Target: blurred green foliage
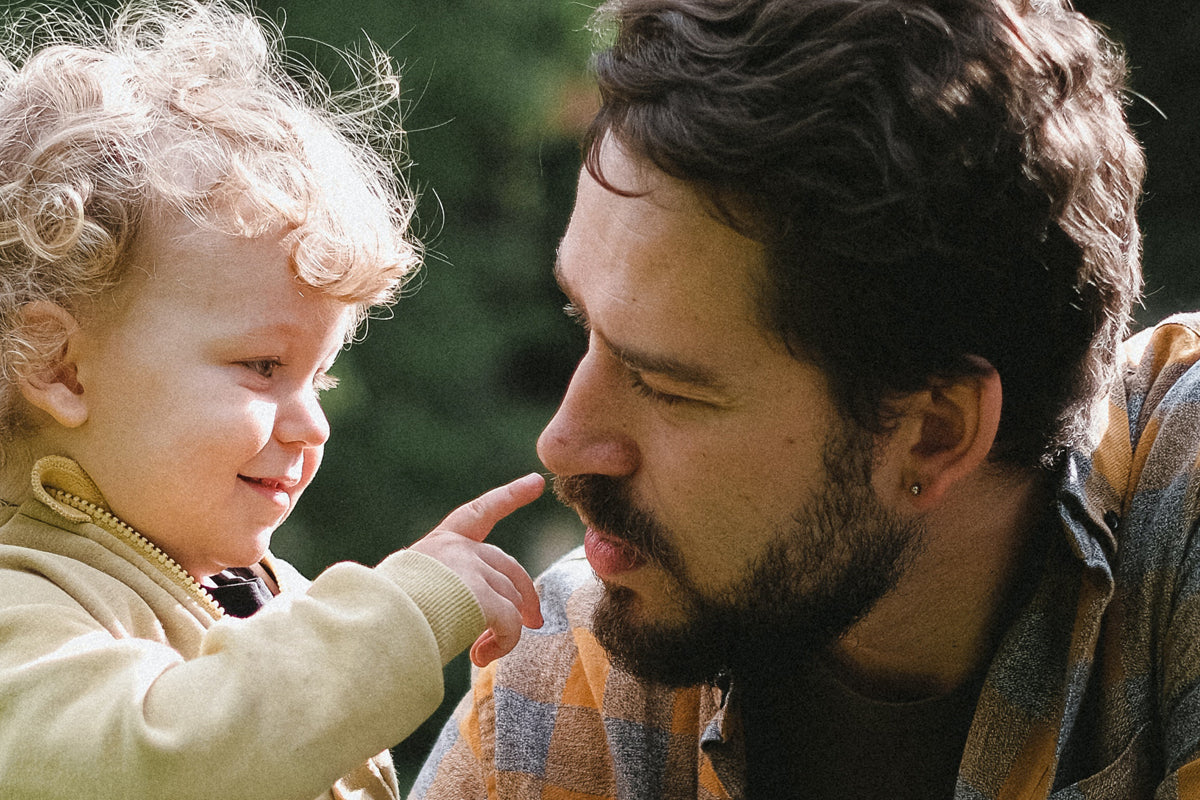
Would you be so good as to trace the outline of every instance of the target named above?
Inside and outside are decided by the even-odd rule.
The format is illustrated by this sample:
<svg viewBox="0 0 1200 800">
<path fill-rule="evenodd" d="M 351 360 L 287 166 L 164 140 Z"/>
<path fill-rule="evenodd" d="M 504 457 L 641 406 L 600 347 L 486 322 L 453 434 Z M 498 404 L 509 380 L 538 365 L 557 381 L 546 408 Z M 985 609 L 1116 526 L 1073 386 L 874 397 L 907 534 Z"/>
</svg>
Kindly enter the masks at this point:
<svg viewBox="0 0 1200 800">
<path fill-rule="evenodd" d="M 579 161 L 577 140 L 595 102 L 586 72 L 592 0 L 368 0 L 333 5 L 325 0 L 258 0 L 262 14 L 282 24 L 291 48 L 329 75 L 334 87 L 350 78 L 335 49 L 359 47 L 367 38 L 387 49 L 402 66 L 404 119 L 412 163 L 405 174 L 421 194 L 417 232 L 430 249 L 418 290 L 401 300 L 390 319 L 372 321 L 367 338 L 344 354 L 335 370 L 343 384 L 326 402 L 333 429 L 322 470 L 296 512 L 276 537 L 274 550 L 311 576 L 338 559 L 372 562 L 420 537 L 452 508 L 489 488 L 540 466 L 535 453 L 536 436 L 549 419 L 583 346 L 583 336 L 559 313 L 562 302 L 551 275 L 555 247 L 569 214 Z M 1122 0 L 1076 0 L 1078 9 L 1101 21 L 1130 52 L 1134 98 L 1128 111 L 1149 153 L 1150 171 L 1143 213 L 1148 297 L 1138 319 L 1146 324 L 1173 310 L 1200 305 L 1200 271 L 1192 267 L 1200 242 L 1198 179 L 1200 175 L 1200 7 L 1191 0 L 1163 0 L 1139 5 Z M 579 523 L 548 496 L 499 525 L 492 540 L 513 553 L 535 573 L 580 540 Z M 406 790 L 451 708 L 467 687 L 467 662 L 461 657 L 448 668 L 446 700 L 438 714 L 395 750 L 402 788 Z"/>
</svg>

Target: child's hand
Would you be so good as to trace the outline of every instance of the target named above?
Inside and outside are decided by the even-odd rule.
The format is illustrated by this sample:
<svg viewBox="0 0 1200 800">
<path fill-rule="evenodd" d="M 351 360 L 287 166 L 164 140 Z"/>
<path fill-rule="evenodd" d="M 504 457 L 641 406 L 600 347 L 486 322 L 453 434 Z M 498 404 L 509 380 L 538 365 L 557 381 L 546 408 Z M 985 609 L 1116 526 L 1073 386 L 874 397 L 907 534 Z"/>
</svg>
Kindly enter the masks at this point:
<svg viewBox="0 0 1200 800">
<path fill-rule="evenodd" d="M 534 473 L 490 491 L 453 511 L 431 532 L 409 548 L 439 560 L 455 572 L 467 585 L 482 608 L 488 628 L 471 647 L 471 661 L 481 667 L 511 651 L 519 641 L 522 625 L 538 629 L 543 623 L 538 600 L 532 580 L 518 562 L 495 546 L 482 542 L 499 520 L 540 496 L 546 482 L 540 474 Z"/>
</svg>

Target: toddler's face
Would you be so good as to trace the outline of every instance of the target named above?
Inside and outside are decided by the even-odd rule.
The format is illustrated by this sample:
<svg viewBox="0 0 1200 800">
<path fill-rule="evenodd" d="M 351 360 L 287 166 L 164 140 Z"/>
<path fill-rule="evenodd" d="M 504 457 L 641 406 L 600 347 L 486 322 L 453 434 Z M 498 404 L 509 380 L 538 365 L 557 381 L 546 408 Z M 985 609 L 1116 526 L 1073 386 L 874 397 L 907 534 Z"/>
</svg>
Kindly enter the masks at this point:
<svg viewBox="0 0 1200 800">
<path fill-rule="evenodd" d="M 295 282 L 278 236 L 246 240 L 203 231 L 180 219 L 147 230 L 132 254 L 130 275 L 111 297 L 101 300 L 73 341 L 80 387 L 87 405 L 87 421 L 69 433 L 70 452 L 99 485 L 112 511 L 168 553 L 198 579 L 232 566 L 247 566 L 261 559 L 274 529 L 286 518 L 318 468 L 329 429 L 317 397 L 352 321 L 352 307 Z"/>
</svg>

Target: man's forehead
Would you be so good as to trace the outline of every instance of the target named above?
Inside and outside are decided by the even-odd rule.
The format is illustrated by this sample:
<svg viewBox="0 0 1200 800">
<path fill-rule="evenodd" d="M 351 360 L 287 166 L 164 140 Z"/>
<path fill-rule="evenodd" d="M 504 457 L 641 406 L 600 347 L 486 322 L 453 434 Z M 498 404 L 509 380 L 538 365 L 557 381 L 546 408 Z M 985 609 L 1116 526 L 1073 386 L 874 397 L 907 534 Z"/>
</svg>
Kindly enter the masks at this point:
<svg viewBox="0 0 1200 800">
<path fill-rule="evenodd" d="M 629 196 L 613 193 L 586 176 L 581 178 L 575 209 L 566 232 L 558 244 L 553 271 L 557 282 L 566 290 L 580 291 L 618 282 L 663 288 L 671 284 L 695 300 L 707 292 L 712 302 L 749 311 L 745 303 L 755 306 L 766 275 L 766 252 L 762 244 L 746 237 L 713 216 L 690 189 L 680 182 L 662 186 L 649 193 Z"/>
<path fill-rule="evenodd" d="M 579 186 L 580 192 L 599 189 L 620 196 L 640 199 L 665 211 L 687 214 L 700 213 L 711 215 L 711 204 L 688 182 L 667 173 L 626 145 L 609 134 L 597 149 L 597 157 L 581 168 Z"/>
<path fill-rule="evenodd" d="M 774 338 L 763 328 L 757 302 L 758 274 L 764 260 L 761 246 L 721 224 L 694 202 L 686 207 L 650 203 L 642 196 L 628 197 L 607 191 L 584 176 L 575 213 L 558 249 L 553 273 L 577 316 L 598 342 L 628 368 L 639 373 L 653 373 L 724 395 L 729 394 L 731 376 L 746 366 L 746 360 Z"/>
</svg>

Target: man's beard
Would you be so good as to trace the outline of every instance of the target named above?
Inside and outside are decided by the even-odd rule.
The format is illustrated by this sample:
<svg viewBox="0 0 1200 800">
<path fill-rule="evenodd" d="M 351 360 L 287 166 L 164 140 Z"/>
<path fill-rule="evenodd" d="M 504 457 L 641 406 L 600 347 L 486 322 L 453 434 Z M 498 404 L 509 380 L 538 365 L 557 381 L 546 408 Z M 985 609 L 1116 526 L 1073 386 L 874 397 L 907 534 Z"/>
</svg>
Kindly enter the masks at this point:
<svg viewBox="0 0 1200 800">
<path fill-rule="evenodd" d="M 724 673 L 768 679 L 779 672 L 802 668 L 827 650 L 893 588 L 922 540 L 922 528 L 882 508 L 870 484 L 873 438 L 847 423 L 841 435 L 831 437 L 823 452 L 827 480 L 729 587 L 715 596 L 700 590 L 705 576 L 691 576 L 665 528 L 646 510 L 637 508 L 625 483 L 600 475 L 565 476 L 556 480 L 555 493 L 599 530 L 635 547 L 648 566 L 655 566 L 671 576 L 675 589 L 666 601 L 680 606 L 682 622 L 656 622 L 632 589 L 608 584 L 594 613 L 593 631 L 616 665 L 643 679 L 675 687 L 715 681 Z"/>
</svg>

